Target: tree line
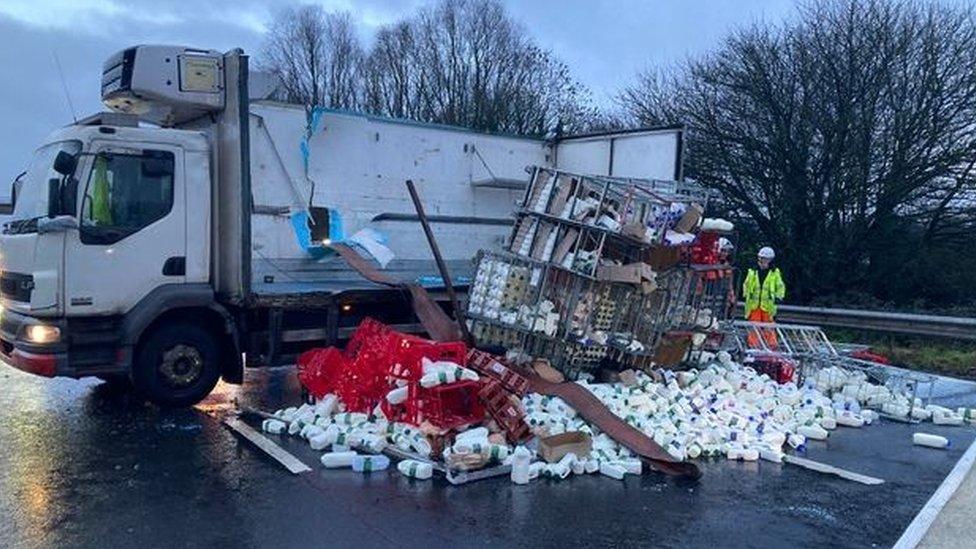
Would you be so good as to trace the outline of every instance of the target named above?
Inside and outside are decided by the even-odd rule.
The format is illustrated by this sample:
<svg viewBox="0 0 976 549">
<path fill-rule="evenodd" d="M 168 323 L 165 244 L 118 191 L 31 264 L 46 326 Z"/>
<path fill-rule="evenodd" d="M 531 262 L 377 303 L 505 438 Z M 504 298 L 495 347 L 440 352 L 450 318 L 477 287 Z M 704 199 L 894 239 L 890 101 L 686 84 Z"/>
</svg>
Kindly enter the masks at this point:
<svg viewBox="0 0 976 549">
<path fill-rule="evenodd" d="M 277 75 L 281 83 L 280 98 L 294 103 L 360 111 L 403 118 L 463 126 L 485 131 L 538 136 L 581 127 L 593 112 L 588 91 L 573 79 L 566 64 L 534 42 L 524 27 L 513 20 L 496 0 L 443 0 L 401 21 L 379 28 L 367 49 L 362 45 L 349 13 L 328 13 L 320 5 L 308 5 L 282 10 L 270 27 L 262 57 L 263 65 Z"/>
<path fill-rule="evenodd" d="M 545 136 L 582 131 L 680 122 L 686 124 L 686 176 L 722 193 L 722 212 L 740 226 L 740 263 L 751 263 L 759 245 L 773 245 L 790 285 L 790 302 L 879 305 L 879 300 L 903 307 L 929 308 L 976 302 L 976 28 L 972 7 L 901 0 L 819 0 L 797 6 L 797 16 L 782 24 L 756 23 L 735 30 L 713 51 L 642 72 L 616 98 L 612 107 L 595 108 L 589 91 L 574 79 L 567 65 L 545 49 L 495 0 L 442 0 L 379 30 L 365 46 L 348 14 L 327 13 L 319 7 L 304 6 L 280 12 L 268 34 L 262 63 L 280 77 L 282 100 L 501 132 Z"/>
</svg>

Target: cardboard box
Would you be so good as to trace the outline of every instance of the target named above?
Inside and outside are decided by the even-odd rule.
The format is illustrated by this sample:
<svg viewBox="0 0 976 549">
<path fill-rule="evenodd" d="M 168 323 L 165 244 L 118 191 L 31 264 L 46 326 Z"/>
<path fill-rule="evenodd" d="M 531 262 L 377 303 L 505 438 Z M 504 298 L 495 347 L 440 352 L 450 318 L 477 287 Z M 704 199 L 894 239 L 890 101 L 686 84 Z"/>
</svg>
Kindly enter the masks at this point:
<svg viewBox="0 0 976 549">
<path fill-rule="evenodd" d="M 533 209 L 538 205 L 541 200 L 547 200 L 549 197 L 543 197 L 542 193 L 550 177 L 550 173 L 548 171 L 540 169 L 537 173 L 535 179 L 532 184 L 531 192 L 526 201 L 524 208 Z"/>
<path fill-rule="evenodd" d="M 565 381 L 564 375 L 559 371 L 552 367 L 547 359 L 541 358 L 532 362 L 532 369 L 538 376 L 551 383 L 561 383 Z"/>
<path fill-rule="evenodd" d="M 569 198 L 573 186 L 571 177 L 563 175 L 556 180 L 556 188 L 551 201 L 547 210 L 550 215 L 561 217 Z"/>
<path fill-rule="evenodd" d="M 664 335 L 655 352 L 654 360 L 658 367 L 669 369 L 673 369 L 682 363 L 691 346 L 691 334 L 681 333 L 669 333 Z"/>
<path fill-rule="evenodd" d="M 681 260 L 681 249 L 678 247 L 674 247 L 662 245 L 656 245 L 645 251 L 643 259 L 649 265 L 656 271 L 660 272 L 665 271 L 677 265 Z"/>
<path fill-rule="evenodd" d="M 704 210 L 702 206 L 696 203 L 691 203 L 683 215 L 675 225 L 674 230 L 677 232 L 689 233 L 697 226 L 701 219 L 704 212 Z"/>
<path fill-rule="evenodd" d="M 590 436 L 585 433 L 576 431 L 577 432 L 568 432 L 540 439 L 539 452 L 542 458 L 549 463 L 553 463 L 557 462 L 567 454 L 572 453 L 584 460 L 591 453 L 592 447 L 592 440 Z"/>
<path fill-rule="evenodd" d="M 532 229 L 536 222 L 535 219 L 528 217 L 522 217 L 518 222 L 518 226 L 511 241 L 509 249 L 512 253 L 518 254 L 525 241 L 528 237 Z"/>
<path fill-rule="evenodd" d="M 561 265 L 566 256 L 575 245 L 579 234 L 578 230 L 574 228 L 571 228 L 566 230 L 562 238 L 557 245 L 554 251 L 551 261 L 557 265 Z"/>
<path fill-rule="evenodd" d="M 598 265 L 596 275 L 597 279 L 612 282 L 620 282 L 634 284 L 640 284 L 645 281 L 653 281 L 657 278 L 654 271 L 648 264 L 641 262 L 637 262 L 624 265 Z"/>
<path fill-rule="evenodd" d="M 482 384 L 482 388 L 477 396 L 491 417 L 505 433 L 506 439 L 513 444 L 529 439 L 533 435 L 524 420 L 524 414 L 520 406 L 519 398 L 511 393 L 503 383 L 497 379 L 487 378 Z"/>
<path fill-rule="evenodd" d="M 646 241 L 646 228 L 641 222 L 633 222 L 622 225 L 619 231 L 622 235 L 642 241 Z"/>
<path fill-rule="evenodd" d="M 531 257 L 538 260 L 545 261 L 550 258 L 544 256 L 551 233 L 556 229 L 552 224 L 540 222 L 531 251 L 530 256 Z"/>
<path fill-rule="evenodd" d="M 474 348 L 468 351 L 466 361 L 468 368 L 499 382 L 505 390 L 512 393 L 520 398 L 529 391 L 529 383 L 528 379 L 511 369 L 508 364 L 503 362 L 502 358 Z"/>
</svg>

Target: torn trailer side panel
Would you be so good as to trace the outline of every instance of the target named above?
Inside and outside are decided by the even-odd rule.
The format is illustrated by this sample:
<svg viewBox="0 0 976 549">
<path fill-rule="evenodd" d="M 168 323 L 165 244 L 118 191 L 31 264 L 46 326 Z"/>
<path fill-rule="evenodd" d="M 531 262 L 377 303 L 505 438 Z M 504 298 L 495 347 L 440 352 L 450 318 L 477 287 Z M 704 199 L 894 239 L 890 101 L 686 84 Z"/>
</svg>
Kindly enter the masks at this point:
<svg viewBox="0 0 976 549">
<path fill-rule="evenodd" d="M 475 132 L 464 129 L 322 109 L 314 111 L 309 124 L 304 107 L 262 101 L 250 104 L 252 210 L 251 215 L 251 298 L 260 302 L 281 300 L 283 296 L 310 296 L 373 288 L 335 257 L 320 257 L 308 248 L 324 241 L 337 242 L 365 228 L 377 230 L 396 257 L 388 267 L 402 280 L 438 276 L 403 182 L 409 178 L 417 184 L 443 254 L 463 281 L 470 270 L 470 261 L 479 249 L 499 249 L 510 231 L 513 206 L 524 191 L 528 166 L 583 166 L 612 163 L 615 171 L 665 180 L 679 170 L 682 127 L 674 127 L 549 141 Z M 220 241 L 220 254 L 235 254 L 233 242 Z M 306 241 L 295 231 L 307 226 Z M 612 158 L 609 143 L 618 151 Z"/>
</svg>

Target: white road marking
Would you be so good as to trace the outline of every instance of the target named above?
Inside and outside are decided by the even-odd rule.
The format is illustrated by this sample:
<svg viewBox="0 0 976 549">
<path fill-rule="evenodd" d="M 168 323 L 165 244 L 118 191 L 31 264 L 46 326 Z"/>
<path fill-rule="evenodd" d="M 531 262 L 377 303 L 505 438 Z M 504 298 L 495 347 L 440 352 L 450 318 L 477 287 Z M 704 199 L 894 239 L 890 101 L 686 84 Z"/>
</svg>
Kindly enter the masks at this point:
<svg viewBox="0 0 976 549">
<path fill-rule="evenodd" d="M 312 471 L 307 465 L 238 418 L 231 417 L 224 420 L 224 424 L 251 442 L 280 463 L 293 474 L 297 474 Z"/>
<path fill-rule="evenodd" d="M 926 504 L 916 516 L 893 547 L 893 549 L 912 549 L 916 547 L 925 535 L 940 512 L 961 484 L 976 461 L 976 441 L 974 441 L 963 455 L 949 474 Z"/>
<path fill-rule="evenodd" d="M 850 471 L 834 466 L 808 459 L 798 457 L 791 455 L 784 455 L 782 461 L 811 470 L 828 474 L 833 474 L 845 479 L 868 485 L 879 485 L 886 482 L 882 479 Z"/>
</svg>

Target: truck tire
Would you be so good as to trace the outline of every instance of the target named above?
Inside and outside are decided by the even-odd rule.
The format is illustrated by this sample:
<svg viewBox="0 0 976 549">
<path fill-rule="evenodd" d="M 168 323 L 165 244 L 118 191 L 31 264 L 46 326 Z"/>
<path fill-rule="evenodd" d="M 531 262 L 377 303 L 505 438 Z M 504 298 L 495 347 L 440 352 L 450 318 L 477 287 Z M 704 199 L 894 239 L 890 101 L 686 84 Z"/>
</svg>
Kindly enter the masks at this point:
<svg viewBox="0 0 976 549">
<path fill-rule="evenodd" d="M 167 324 L 155 329 L 141 342 L 137 351 L 133 374 L 134 387 L 151 402 L 166 407 L 180 407 L 191 406 L 206 397 L 216 385 L 220 375 L 218 344 L 212 333 L 202 326 L 192 323 Z"/>
</svg>

